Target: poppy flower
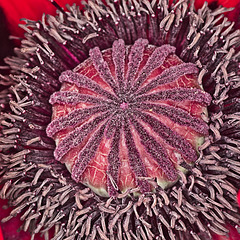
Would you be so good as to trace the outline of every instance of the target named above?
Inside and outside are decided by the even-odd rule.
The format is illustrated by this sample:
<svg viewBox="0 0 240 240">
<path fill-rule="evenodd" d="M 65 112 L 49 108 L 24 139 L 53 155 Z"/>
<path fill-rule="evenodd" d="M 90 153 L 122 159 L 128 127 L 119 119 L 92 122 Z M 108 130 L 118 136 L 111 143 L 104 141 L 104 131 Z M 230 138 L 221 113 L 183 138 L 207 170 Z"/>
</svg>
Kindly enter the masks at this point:
<svg viewBox="0 0 240 240">
<path fill-rule="evenodd" d="M 20 48 L 15 49 L 17 57 L 5 58 L 11 69 L 11 75 L 2 77 L 4 84 L 13 86 L 1 91 L 2 106 L 1 125 L 1 188 L 0 197 L 8 200 L 13 207 L 10 214 L 4 221 L 19 216 L 23 223 L 23 229 L 38 237 L 40 233 L 47 237 L 53 231 L 53 239 L 231 239 L 238 237 L 239 211 L 236 199 L 239 182 L 239 83 L 240 45 L 239 32 L 223 14 L 227 9 L 218 6 L 212 1 L 209 6 L 196 1 L 195 6 L 201 8 L 196 12 L 191 1 L 180 1 L 174 4 L 166 1 L 141 1 L 95 2 L 85 3 L 85 12 L 81 11 L 74 5 L 65 11 L 59 8 L 56 16 L 43 17 L 41 21 L 26 21 L 25 29 L 26 33 Z M 231 15 L 238 25 L 238 15 Z M 237 7 L 234 13 L 239 12 L 238 3 L 234 2 Z"/>
</svg>

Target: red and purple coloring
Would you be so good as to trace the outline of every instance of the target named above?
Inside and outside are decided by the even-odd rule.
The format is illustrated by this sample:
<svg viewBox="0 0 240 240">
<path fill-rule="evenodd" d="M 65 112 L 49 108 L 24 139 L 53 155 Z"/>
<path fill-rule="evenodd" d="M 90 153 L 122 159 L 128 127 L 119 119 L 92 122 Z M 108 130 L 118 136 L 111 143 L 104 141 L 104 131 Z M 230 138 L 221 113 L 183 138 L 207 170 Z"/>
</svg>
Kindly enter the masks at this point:
<svg viewBox="0 0 240 240">
<path fill-rule="evenodd" d="M 126 46 L 122 39 L 114 42 L 112 48 L 102 51 L 97 47 L 90 50 L 90 57 L 74 69 L 63 72 L 59 79 L 62 84 L 60 91 L 53 93 L 50 99 L 53 109 L 52 121 L 47 128 L 47 135 L 55 140 L 56 146 L 54 153 L 56 160 L 65 163 L 75 181 L 84 183 L 103 196 L 113 196 L 130 188 L 139 188 L 140 192 L 148 192 L 154 190 L 148 179 L 157 179 L 157 183 L 174 183 L 178 178 L 178 174 L 182 165 L 190 167 L 198 158 L 198 147 L 204 136 L 208 135 L 208 124 L 202 119 L 202 115 L 207 113 L 206 107 L 211 103 L 211 95 L 206 93 L 198 83 L 197 78 L 199 70 L 194 63 L 185 63 L 175 55 L 175 47 L 168 45 L 157 47 L 148 44 L 148 39 L 139 39 L 131 46 Z"/>
</svg>

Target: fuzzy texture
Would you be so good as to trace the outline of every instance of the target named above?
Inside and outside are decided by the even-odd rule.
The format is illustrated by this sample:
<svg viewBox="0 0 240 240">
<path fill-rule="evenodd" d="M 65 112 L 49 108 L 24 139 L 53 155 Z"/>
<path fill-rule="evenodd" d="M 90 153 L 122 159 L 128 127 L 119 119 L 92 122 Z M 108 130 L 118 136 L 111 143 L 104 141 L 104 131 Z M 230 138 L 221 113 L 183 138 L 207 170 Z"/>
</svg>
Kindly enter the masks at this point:
<svg viewBox="0 0 240 240">
<path fill-rule="evenodd" d="M 41 231 L 47 239 L 49 230 L 54 228 L 55 232 L 54 240 L 63 239 L 182 239 L 211 239 L 213 233 L 227 236 L 229 231 L 226 223 L 236 227 L 240 224 L 236 197 L 239 186 L 239 70 L 240 57 L 239 50 L 239 31 L 234 30 L 233 25 L 221 15 L 227 9 L 210 10 L 206 4 L 196 14 L 192 4 L 182 1 L 175 5 L 169 6 L 167 1 L 141 1 L 114 3 L 107 1 L 107 7 L 100 2 L 87 5 L 84 15 L 73 5 L 67 13 L 59 12 L 59 16 L 45 18 L 40 22 L 27 21 L 26 38 L 22 43 L 21 49 L 16 49 L 17 57 L 5 59 L 12 69 L 12 75 L 1 79 L 6 83 L 13 83 L 11 99 L 5 106 L 1 119 L 1 182 L 3 186 L 0 193 L 1 198 L 7 198 L 15 208 L 3 222 L 20 213 L 24 231 L 29 230 L 33 236 Z M 110 48 L 115 40 L 123 39 L 126 45 L 133 45 L 136 39 L 148 39 L 150 44 L 157 46 L 167 44 L 176 47 L 176 53 L 183 61 L 196 64 L 200 70 L 198 81 L 213 98 L 208 110 L 210 135 L 200 148 L 200 156 L 186 176 L 182 174 L 180 180 L 166 191 L 157 186 L 154 193 L 147 193 L 136 197 L 134 193 L 140 189 L 132 189 L 123 194 L 118 194 L 116 198 L 102 198 L 96 195 L 88 188 L 72 180 L 70 175 L 64 165 L 54 160 L 53 152 L 55 147 L 54 142 L 46 136 L 46 127 L 51 121 L 52 109 L 48 101 L 53 93 L 59 90 L 61 84 L 58 79 L 62 72 L 72 69 L 89 57 L 89 50 L 97 46 L 102 50 Z"/>
<path fill-rule="evenodd" d="M 65 163 L 72 173 L 72 178 L 78 182 L 82 182 L 95 188 L 105 189 L 110 196 L 116 195 L 118 190 L 126 190 L 130 187 L 140 187 L 141 193 L 151 191 L 151 186 L 144 178 L 157 178 L 159 182 L 163 181 L 173 183 L 178 178 L 177 167 L 183 162 L 192 163 L 197 160 L 196 147 L 200 137 L 208 135 L 208 125 L 200 117 L 207 108 L 203 107 L 211 103 L 211 96 L 199 88 L 197 81 L 198 68 L 193 63 L 183 63 L 175 54 L 175 48 L 169 45 L 163 45 L 159 47 L 147 46 L 148 41 L 140 38 L 130 47 L 125 45 L 123 40 L 114 41 L 112 49 L 108 49 L 102 53 L 96 48 L 90 50 L 90 59 L 77 66 L 77 72 L 67 71 L 62 73 L 59 79 L 62 84 L 61 90 L 50 97 L 50 102 L 53 106 L 52 122 L 48 125 L 46 132 L 49 137 L 54 137 L 57 146 L 54 152 L 55 159 Z"/>
</svg>

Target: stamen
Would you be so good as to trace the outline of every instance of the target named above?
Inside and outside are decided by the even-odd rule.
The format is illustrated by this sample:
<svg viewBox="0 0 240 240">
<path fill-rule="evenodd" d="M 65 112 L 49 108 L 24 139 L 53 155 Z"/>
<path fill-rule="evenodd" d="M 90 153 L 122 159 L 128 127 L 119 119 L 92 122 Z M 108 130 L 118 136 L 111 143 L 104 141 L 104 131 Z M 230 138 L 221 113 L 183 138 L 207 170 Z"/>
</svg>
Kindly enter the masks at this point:
<svg viewBox="0 0 240 240">
<path fill-rule="evenodd" d="M 3 222 L 20 213 L 24 222 L 23 229 L 32 231 L 32 240 L 39 231 L 48 239 L 48 231 L 55 225 L 54 240 L 63 239 L 71 240 L 75 237 L 93 239 L 180 239 L 191 238 L 200 240 L 202 234 L 210 239 L 213 232 L 227 236 L 228 230 L 224 223 L 239 224 L 236 199 L 240 170 L 238 161 L 239 149 L 239 117 L 237 113 L 239 106 L 238 96 L 239 78 L 239 31 L 234 31 L 234 26 L 222 13 L 227 10 L 221 7 L 214 10 L 208 9 L 207 2 L 196 14 L 193 2 L 180 1 L 169 8 L 168 1 L 156 1 L 134 0 L 119 2 L 107 2 L 104 6 L 100 1 L 85 3 L 86 9 L 83 14 L 74 4 L 66 14 L 56 2 L 51 0 L 58 10 L 58 16 L 45 18 L 38 22 L 26 20 L 26 25 L 21 26 L 27 33 L 27 40 L 23 40 L 21 49 L 16 49 L 17 57 L 5 59 L 14 73 L 8 77 L 0 76 L 2 85 L 7 86 L 14 84 L 11 97 L 5 90 L 0 93 L 1 117 L 1 181 L 2 187 L 0 196 L 8 199 L 17 206 Z M 106 198 L 99 197 L 88 188 L 72 179 L 65 166 L 53 159 L 53 147 L 56 160 L 67 161 L 67 156 L 73 153 L 77 147 L 80 151 L 73 173 L 79 181 L 87 164 L 101 152 L 101 158 L 106 160 L 106 167 L 103 171 L 108 182 L 107 191 L 115 197 Z M 122 189 L 133 183 L 124 193 L 116 192 L 122 190 L 119 185 L 123 171 L 121 159 L 129 160 L 132 179 Z M 144 166 L 150 160 L 159 165 L 163 175 L 162 179 L 148 175 L 149 169 L 156 169 Z M 54 118 L 50 125 L 52 111 L 48 100 L 52 94 L 51 103 L 59 108 L 64 107 L 67 113 Z M 171 150 L 177 152 L 182 163 L 178 165 L 188 169 L 187 177 L 183 172 L 177 170 L 176 163 L 168 154 Z M 175 181 L 179 175 L 179 180 L 165 190 L 156 185 L 157 181 L 165 180 L 165 175 Z M 200 146 L 198 155 L 195 147 L 199 142 L 190 137 L 194 131 L 205 138 L 204 143 Z M 81 65 L 88 57 L 90 48 L 96 71 Z M 169 50 L 169 45 L 176 47 L 176 53 L 170 52 L 168 57 L 161 58 L 161 46 Z M 62 135 L 65 131 L 74 130 L 56 141 L 56 149 L 53 141 L 46 136 L 46 127 L 48 123 L 48 135 L 55 138 Z M 173 125 L 187 130 L 188 136 L 176 132 Z M 60 89 L 61 82 L 66 89 L 52 95 Z M 77 109 L 79 104 L 86 104 L 86 108 Z M 209 103 L 208 113 L 197 113 L 205 110 Z M 187 165 L 193 160 L 198 162 L 193 166 Z M 78 92 L 70 92 L 69 88 L 74 87 Z M 107 55 L 99 50 L 109 49 Z M 201 84 L 206 92 L 199 88 Z M 139 191 L 146 192 L 139 196 Z"/>
</svg>

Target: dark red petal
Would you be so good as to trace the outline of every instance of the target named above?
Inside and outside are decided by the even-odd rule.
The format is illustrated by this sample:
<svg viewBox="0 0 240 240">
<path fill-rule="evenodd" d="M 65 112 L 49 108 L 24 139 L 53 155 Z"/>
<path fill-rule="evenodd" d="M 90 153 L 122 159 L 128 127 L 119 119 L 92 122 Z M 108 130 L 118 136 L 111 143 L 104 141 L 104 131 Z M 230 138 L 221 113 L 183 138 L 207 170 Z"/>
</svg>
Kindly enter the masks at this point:
<svg viewBox="0 0 240 240">
<path fill-rule="evenodd" d="M 0 240 L 5 240 L 3 238 L 1 226 L 0 228 Z"/>
<path fill-rule="evenodd" d="M 205 1 L 206 2 L 207 1 L 209 5 L 217 1 L 215 0 L 196 0 L 195 3 L 195 8 L 198 9 L 202 7 Z"/>
</svg>

